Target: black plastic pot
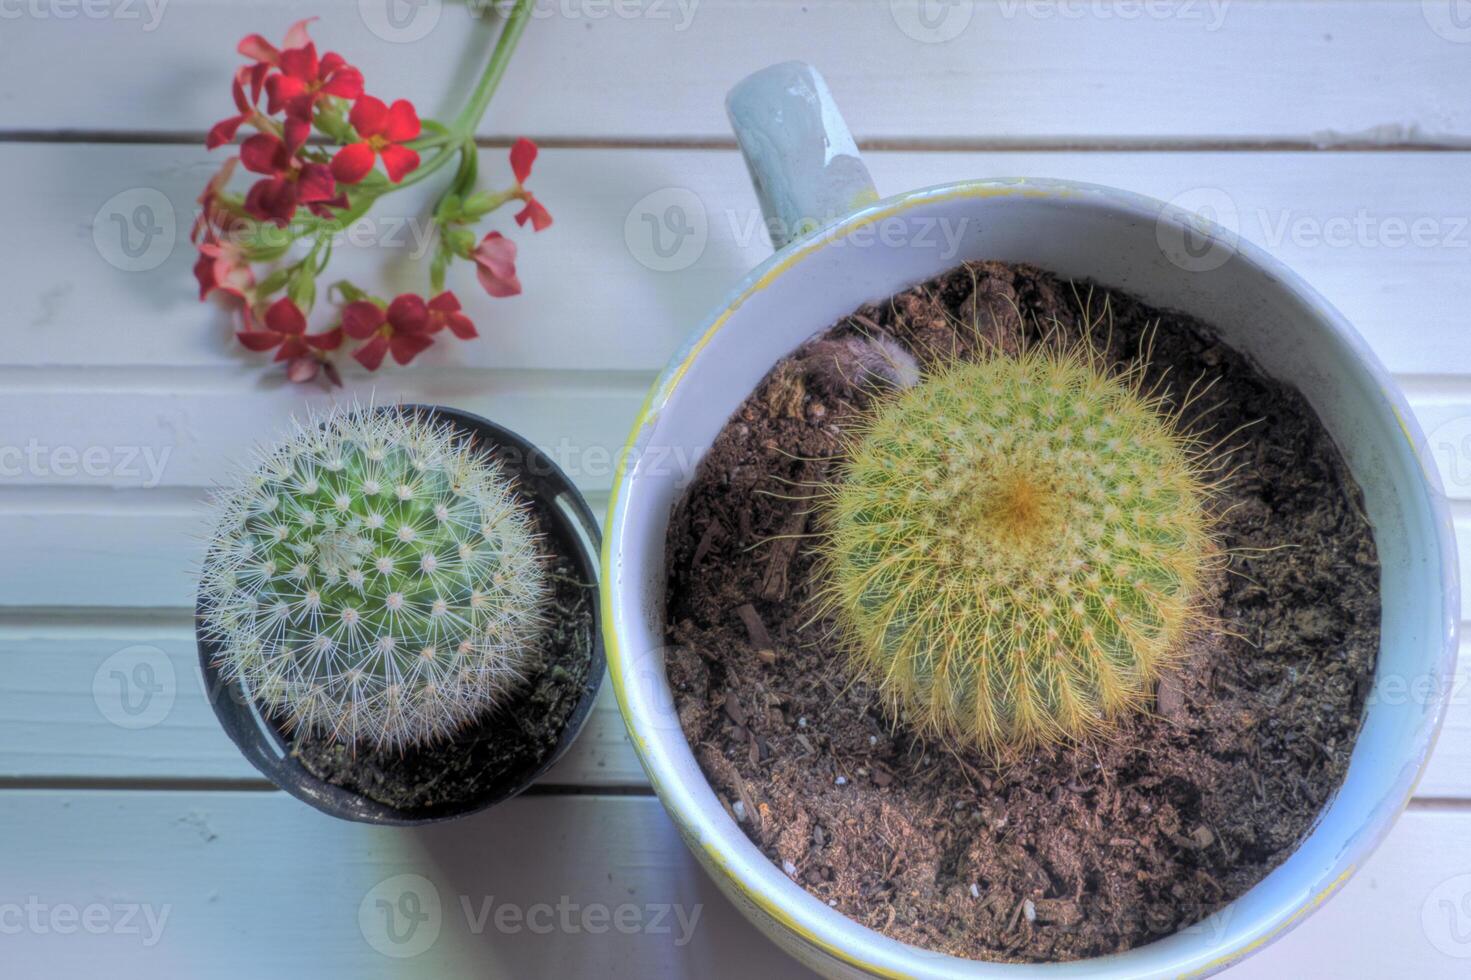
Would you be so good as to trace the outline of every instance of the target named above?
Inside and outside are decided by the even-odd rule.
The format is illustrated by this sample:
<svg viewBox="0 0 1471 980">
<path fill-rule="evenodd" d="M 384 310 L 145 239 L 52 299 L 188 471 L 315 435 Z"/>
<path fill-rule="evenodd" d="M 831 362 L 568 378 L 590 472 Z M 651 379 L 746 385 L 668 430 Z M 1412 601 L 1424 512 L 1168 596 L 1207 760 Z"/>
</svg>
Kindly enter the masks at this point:
<svg viewBox="0 0 1471 980">
<path fill-rule="evenodd" d="M 448 421 L 500 460 L 541 516 L 550 550 L 572 561 L 582 579 L 594 590 L 590 617 L 588 673 L 578 701 L 553 748 L 543 757 L 508 775 L 478 797 L 459 804 L 431 806 L 408 810 L 390 806 L 314 776 L 293 756 L 290 743 L 264 715 L 238 681 L 225 679 L 215 664 L 218 650 L 196 633 L 200 664 L 211 703 L 222 727 L 247 758 L 270 781 L 293 796 L 330 815 L 359 822 L 387 825 L 414 825 L 454 818 L 478 811 L 518 795 L 557 762 L 577 738 L 590 713 L 606 669 L 596 591 L 600 535 L 594 515 L 575 486 L 551 458 L 517 434 L 478 416 L 439 406 L 402 405 L 378 410 L 421 413 Z"/>
</svg>

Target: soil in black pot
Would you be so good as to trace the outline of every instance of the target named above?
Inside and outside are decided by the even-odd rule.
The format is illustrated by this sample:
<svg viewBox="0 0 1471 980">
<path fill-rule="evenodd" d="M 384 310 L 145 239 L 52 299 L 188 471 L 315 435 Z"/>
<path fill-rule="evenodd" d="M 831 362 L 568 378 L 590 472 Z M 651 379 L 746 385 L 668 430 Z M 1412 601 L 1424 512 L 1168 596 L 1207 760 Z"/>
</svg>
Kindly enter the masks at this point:
<svg viewBox="0 0 1471 980">
<path fill-rule="evenodd" d="M 519 787 L 551 756 L 587 685 L 592 655 L 596 593 L 591 583 L 584 581 L 577 563 L 566 556 L 551 554 L 549 571 L 552 590 L 546 634 L 523 683 L 510 701 L 448 741 L 404 751 L 347 745 L 325 735 L 288 731 L 278 722 L 277 727 L 294 755 L 313 776 L 412 815 L 452 813 L 496 800 Z M 541 500 L 533 501 L 536 522 L 545 530 L 555 519 Z M 542 540 L 551 546 L 560 540 L 545 534 Z"/>
<path fill-rule="evenodd" d="M 1379 640 L 1379 562 L 1358 489 L 1319 420 L 1297 392 L 1268 378 L 1195 319 L 1024 266 L 978 262 L 851 314 L 777 365 L 722 430 L 677 509 L 668 534 L 668 669 L 683 729 L 706 775 L 753 842 L 807 890 L 854 920 L 903 941 L 965 957 L 1009 961 L 1069 960 L 1126 950 L 1188 927 L 1211 929 L 1210 915 L 1255 884 L 1290 854 L 1342 780 L 1360 723 Z M 1160 681 L 1154 711 L 1126 720 L 1110 739 L 1025 752 L 1003 764 L 922 743 L 886 718 L 872 689 L 852 678 L 830 621 L 814 617 L 816 523 L 801 487 L 834 478 L 840 470 L 842 427 L 884 387 L 875 383 L 874 337 L 908 348 L 922 369 L 943 358 L 976 356 L 984 345 L 1039 341 L 1047 325 L 1124 363 L 1150 349 L 1146 381 L 1178 401 L 1211 380 L 1210 394 L 1185 412 L 1184 427 L 1213 441 L 1241 429 L 1228 464 L 1239 467 L 1213 506 L 1230 563 L 1207 582 L 1203 602 L 1214 627 L 1189 640 L 1183 667 Z"/>
</svg>

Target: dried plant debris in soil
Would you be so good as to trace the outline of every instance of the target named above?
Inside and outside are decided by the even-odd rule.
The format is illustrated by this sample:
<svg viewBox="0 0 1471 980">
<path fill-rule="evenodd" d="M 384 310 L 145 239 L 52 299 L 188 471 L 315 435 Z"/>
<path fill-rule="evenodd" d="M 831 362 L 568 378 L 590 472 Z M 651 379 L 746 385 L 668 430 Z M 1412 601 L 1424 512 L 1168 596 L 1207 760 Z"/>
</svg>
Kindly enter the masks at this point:
<svg viewBox="0 0 1471 980">
<path fill-rule="evenodd" d="M 1019 961 L 1064 960 L 1122 951 L 1197 923 L 1253 885 L 1289 854 L 1344 776 L 1379 642 L 1378 558 L 1358 494 L 1326 432 L 1298 393 L 1265 378 L 1197 321 L 1024 266 L 983 263 L 963 267 L 845 319 L 777 365 L 721 432 L 674 516 L 669 533 L 668 669 L 685 733 L 711 782 L 751 838 L 808 891 L 850 917 L 895 938 L 961 956 Z M 835 477 L 843 421 L 912 364 L 884 348 L 894 343 L 911 352 L 921 370 L 941 356 L 973 356 L 985 344 L 1038 338 L 1054 320 L 1065 339 L 1083 336 L 1122 363 L 1153 341 L 1149 378 L 1180 399 L 1193 382 L 1217 380 L 1186 416 L 1189 429 L 1219 437 L 1248 424 L 1230 461 L 1240 467 L 1219 501 L 1221 537 L 1235 557 L 1207 586 L 1206 607 L 1222 627 L 1192 640 L 1185 667 L 1159 684 L 1156 712 L 1130 720 L 1108 743 L 1046 749 L 997 766 L 918 743 L 885 720 L 870 689 L 850 681 L 829 622 L 813 621 L 815 523 L 802 486 Z"/>
<path fill-rule="evenodd" d="M 403 751 L 346 745 L 327 736 L 296 737 L 285 733 L 293 754 L 316 777 L 420 817 L 460 811 L 467 804 L 490 803 L 504 793 L 520 787 L 553 752 L 589 681 L 595 594 L 573 560 L 558 554 L 551 558 L 549 581 L 553 587 L 541 657 L 509 702 L 450 740 Z M 537 517 L 543 527 L 553 526 L 551 513 L 538 500 Z"/>
</svg>

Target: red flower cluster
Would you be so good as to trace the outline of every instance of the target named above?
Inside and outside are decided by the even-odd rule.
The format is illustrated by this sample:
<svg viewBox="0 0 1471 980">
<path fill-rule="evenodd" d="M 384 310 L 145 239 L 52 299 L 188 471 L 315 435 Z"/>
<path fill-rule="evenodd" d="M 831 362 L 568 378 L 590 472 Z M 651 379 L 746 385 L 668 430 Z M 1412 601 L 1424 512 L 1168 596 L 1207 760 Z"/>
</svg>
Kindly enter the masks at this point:
<svg viewBox="0 0 1471 980">
<path fill-rule="evenodd" d="M 475 191 L 473 122 L 454 130 L 436 124 L 427 138 L 414 105 L 404 98 L 387 103 L 366 93 L 363 74 L 335 51 L 320 55 L 308 34 L 309 18 L 293 23 L 279 48 L 255 33 L 240 40 L 236 50 L 249 61 L 233 74 L 231 92 L 236 112 L 212 126 L 205 140 L 210 150 L 233 142 L 245 125 L 255 130 L 206 185 L 191 236 L 200 253 L 194 269 L 201 300 L 218 293 L 239 304 L 242 324 L 235 336 L 248 351 L 273 353 L 294 382 L 320 377 L 341 383 L 333 356 L 354 340 L 350 354 L 365 370 L 376 371 L 390 354 L 397 364 L 408 364 L 444 330 L 465 341 L 479 336 L 454 293 L 444 288 L 445 269 L 456 258 L 472 262 L 481 286 L 494 298 L 519 294 L 515 244 L 496 231 L 477 241 L 468 227 L 511 200 L 521 205 L 514 222 L 540 232 L 553 222 L 548 211 L 525 187 L 538 151 L 530 140 L 518 139 L 509 152 L 515 185 L 501 192 Z M 431 291 L 404 294 L 386 303 L 344 281 L 332 286 L 341 303 L 332 326 L 311 334 L 307 321 L 317 294 L 316 281 L 332 254 L 333 236 L 421 167 L 423 147 L 434 151 L 416 182 L 459 155 L 462 167 L 434 209 L 438 248 L 430 269 Z M 242 196 L 226 190 L 237 165 L 258 177 Z M 291 252 L 297 242 L 312 244 L 304 258 Z M 312 218 L 296 217 L 303 207 Z"/>
<path fill-rule="evenodd" d="M 242 144 L 240 160 L 247 170 L 262 175 L 247 195 L 243 206 L 250 217 L 284 226 L 302 204 L 318 217 L 331 217 L 334 208 L 347 208 L 348 200 L 336 184 L 357 184 L 367 175 L 380 155 L 390 180 L 396 184 L 419 165 L 418 153 L 399 144 L 419 137 L 421 125 L 414 107 L 406 100 L 397 100 L 390 111 L 381 100 L 365 95 L 363 74 L 334 51 L 320 57 L 306 30 L 314 17 L 299 21 L 288 30 L 283 49 L 278 49 L 256 33 L 241 40 L 236 50 L 255 63 L 238 68 L 231 92 L 238 112 L 213 126 L 205 142 L 212 149 L 233 139 L 241 125 L 248 123 L 260 130 Z M 353 103 L 348 120 L 359 139 L 337 151 L 328 165 L 319 153 L 304 150 L 315 125 L 325 130 L 332 128 L 326 116 L 336 110 L 333 99 Z M 264 113 L 258 106 L 263 89 L 268 99 Z"/>
</svg>

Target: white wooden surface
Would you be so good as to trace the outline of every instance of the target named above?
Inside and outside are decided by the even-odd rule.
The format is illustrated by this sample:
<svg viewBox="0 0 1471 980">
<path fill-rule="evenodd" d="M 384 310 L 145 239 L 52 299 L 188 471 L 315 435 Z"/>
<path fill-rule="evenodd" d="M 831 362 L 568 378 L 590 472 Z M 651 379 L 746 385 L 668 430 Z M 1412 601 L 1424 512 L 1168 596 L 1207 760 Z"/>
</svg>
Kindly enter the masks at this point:
<svg viewBox="0 0 1471 980">
<path fill-rule="evenodd" d="M 456 824 L 418 832 L 371 830 L 332 821 L 267 788 L 220 734 L 199 690 L 188 615 L 203 493 L 231 459 L 319 394 L 268 381 L 230 344 L 224 316 L 194 301 L 186 234 L 194 197 L 213 164 L 199 137 L 225 111 L 234 40 L 253 29 L 277 38 L 302 7 L 279 0 L 29 1 L 0 6 L 0 297 L 0 937 L 5 976 L 75 976 L 104 963 L 113 976 L 793 976 L 799 972 L 737 916 L 699 872 L 648 789 L 606 697 L 577 746 L 531 797 Z M 484 339 L 430 352 L 414 369 L 349 379 L 350 394 L 464 405 L 524 431 L 558 457 L 601 510 L 616 449 L 652 375 L 695 320 L 766 250 L 743 169 L 724 126 L 722 91 L 746 71 L 795 56 L 823 68 L 887 191 L 975 175 L 1028 174 L 1095 180 L 1214 210 L 1304 274 L 1351 318 L 1409 391 L 1455 502 L 1466 580 L 1471 578 L 1471 153 L 1471 20 L 1440 0 L 988 1 L 917 8 L 921 0 L 556 0 L 544 5 L 484 126 L 483 173 L 501 172 L 504 140 L 525 133 L 548 143 L 532 181 L 558 223 L 522 246 L 523 297 L 492 303 L 461 280 Z M 1231 978 L 1471 974 L 1471 688 L 1463 684 L 1420 796 L 1367 868 L 1300 930 L 1230 973 Z M 370 90 L 439 109 L 488 34 L 458 3 L 428 3 L 395 34 L 375 0 L 320 0 L 315 36 L 364 68 Z M 639 209 L 674 187 L 693 195 L 709 241 L 686 268 L 663 274 L 640 263 Z M 343 267 L 391 284 L 404 276 L 418 200 L 385 202 L 376 246 L 339 250 Z M 114 672 L 144 661 L 167 685 L 141 728 L 122 711 Z M 151 204 L 167 229 L 140 258 L 126 255 L 110 221 Z M 387 910 L 427 910 L 440 905 L 404 945 L 386 939 Z"/>
</svg>

